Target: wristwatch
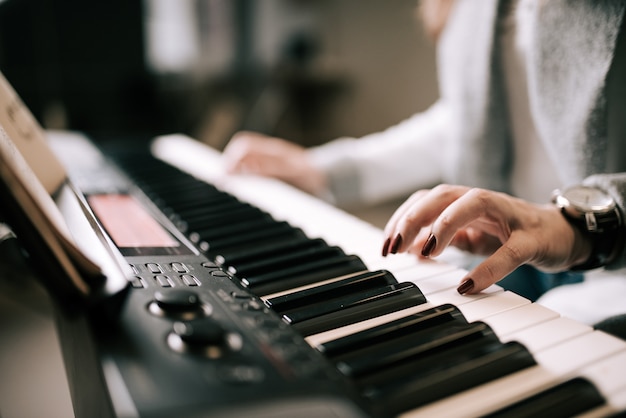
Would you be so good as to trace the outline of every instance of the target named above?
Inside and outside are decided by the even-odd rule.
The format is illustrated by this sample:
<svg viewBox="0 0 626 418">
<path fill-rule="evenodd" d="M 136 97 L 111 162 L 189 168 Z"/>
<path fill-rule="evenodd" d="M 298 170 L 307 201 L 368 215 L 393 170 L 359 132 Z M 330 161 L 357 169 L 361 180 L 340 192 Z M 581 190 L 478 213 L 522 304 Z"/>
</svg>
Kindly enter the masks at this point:
<svg viewBox="0 0 626 418">
<path fill-rule="evenodd" d="M 624 239 L 624 234 L 622 230 L 622 216 L 616 202 L 610 194 L 600 188 L 578 185 L 568 188 L 563 191 L 555 190 L 552 197 L 552 202 L 561 209 L 562 213 L 569 222 L 583 232 L 590 240 L 592 244 L 592 253 L 588 260 L 581 264 L 574 267 L 570 270 L 589 270 L 603 266 L 611 262 L 617 255 Z"/>
</svg>

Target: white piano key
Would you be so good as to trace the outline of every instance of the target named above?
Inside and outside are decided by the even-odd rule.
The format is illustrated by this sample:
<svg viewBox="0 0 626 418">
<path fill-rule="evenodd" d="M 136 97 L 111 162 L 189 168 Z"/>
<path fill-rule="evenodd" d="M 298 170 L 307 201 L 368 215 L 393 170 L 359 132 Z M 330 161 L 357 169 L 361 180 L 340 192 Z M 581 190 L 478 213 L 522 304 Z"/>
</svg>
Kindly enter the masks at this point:
<svg viewBox="0 0 626 418">
<path fill-rule="evenodd" d="M 381 269 L 385 269 L 397 273 L 413 268 L 424 269 L 426 274 L 432 271 L 443 271 L 455 268 L 454 266 L 434 261 L 431 264 L 428 259 L 424 262 L 418 259 L 413 255 L 402 253 L 404 254 L 397 254 L 384 257 L 379 253 L 380 249 L 374 251 L 373 249 L 369 256 L 362 258 L 369 268 L 374 270 Z M 355 250 L 354 254 L 359 254 L 358 249 L 354 248 Z"/>
<path fill-rule="evenodd" d="M 576 370 L 595 361 L 599 360 L 620 352 L 626 350 L 626 346 L 624 341 L 605 333 L 593 330 L 546 349 L 538 352 L 534 354 L 535 359 L 538 363 L 547 368 L 557 375 L 564 375 L 572 370 Z M 622 370 L 626 371 L 626 364 Z"/>
<path fill-rule="evenodd" d="M 479 321 L 490 316 L 526 305 L 531 303 L 529 300 L 509 291 L 503 291 L 493 295 L 493 296 L 482 299 L 473 303 L 462 305 L 459 308 L 469 322 Z"/>
<path fill-rule="evenodd" d="M 620 412 L 626 411 L 626 388 L 622 388 L 619 392 L 614 394 L 610 397 L 609 401 L 611 408 L 611 412 Z"/>
<path fill-rule="evenodd" d="M 497 285 L 493 285 L 477 294 L 471 295 L 460 295 L 456 290 L 456 286 L 452 288 L 447 287 L 441 291 L 430 293 L 427 297 L 428 301 L 435 305 L 439 305 L 449 303 L 458 306 L 477 300 L 492 296 L 496 293 L 502 292 L 503 288 Z"/>
<path fill-rule="evenodd" d="M 503 342 L 515 340 L 523 344 L 531 351 L 535 353 L 550 347 L 563 341 L 593 331 L 592 327 L 583 324 L 564 317 L 560 317 L 553 320 L 541 323 L 533 327 L 524 329 L 514 333 L 509 334 L 501 338 Z"/>
<path fill-rule="evenodd" d="M 501 340 L 511 333 L 516 332 L 559 317 L 559 313 L 535 303 L 526 305 L 481 319 L 491 327 Z"/>
<path fill-rule="evenodd" d="M 174 134 L 161 136 L 154 139 L 151 145 L 151 152 L 154 156 L 175 166 L 181 168 L 188 165 L 189 167 L 188 172 L 198 178 L 211 183 L 220 183 L 225 171 L 218 151 L 187 136 L 182 134 Z"/>
<path fill-rule="evenodd" d="M 456 268 L 446 264 L 425 261 L 405 270 L 392 272 L 399 282 L 414 282 L 422 292 L 427 295 L 441 291 L 458 287 L 460 280 L 467 274 L 466 270 Z"/>
</svg>

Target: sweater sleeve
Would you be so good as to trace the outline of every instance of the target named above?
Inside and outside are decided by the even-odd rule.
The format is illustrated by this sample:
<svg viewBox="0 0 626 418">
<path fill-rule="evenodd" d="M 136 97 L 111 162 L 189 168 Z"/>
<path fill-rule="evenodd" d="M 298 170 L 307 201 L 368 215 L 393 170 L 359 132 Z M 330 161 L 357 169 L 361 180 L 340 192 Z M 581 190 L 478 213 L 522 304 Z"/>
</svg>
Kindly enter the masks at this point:
<svg viewBox="0 0 626 418">
<path fill-rule="evenodd" d="M 431 186 L 441 181 L 443 158 L 449 143 L 446 131 L 449 124 L 449 112 L 441 99 L 425 111 L 417 114 L 383 131 L 367 135 L 360 138 L 340 138 L 320 146 L 309 149 L 308 154 L 313 165 L 317 167 L 327 174 L 329 181 L 329 200 L 341 206 L 378 203 L 390 199 L 405 196 L 418 189 Z"/>
</svg>

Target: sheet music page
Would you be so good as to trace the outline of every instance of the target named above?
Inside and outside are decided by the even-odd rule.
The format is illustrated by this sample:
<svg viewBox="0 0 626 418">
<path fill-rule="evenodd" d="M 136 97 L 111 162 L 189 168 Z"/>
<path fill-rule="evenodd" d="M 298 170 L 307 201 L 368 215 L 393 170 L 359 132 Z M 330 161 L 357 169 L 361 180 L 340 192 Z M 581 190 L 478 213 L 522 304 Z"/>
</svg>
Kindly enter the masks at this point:
<svg viewBox="0 0 626 418">
<path fill-rule="evenodd" d="M 42 128 L 3 75 L 0 72 L 0 124 L 6 132 L 27 162 L 37 178 L 43 185 L 48 194 L 52 195 L 66 179 L 67 175 L 64 167 L 49 148 Z"/>
<path fill-rule="evenodd" d="M 88 293 L 89 289 L 80 273 L 92 276 L 102 275 L 101 268 L 77 246 L 61 213 L 51 196 L 67 179 L 65 168 L 56 157 L 46 140 L 42 129 L 4 78 L 0 75 L 0 175 L 18 201 L 35 227 L 43 235 L 44 239 L 76 286 L 84 293 Z M 10 129 L 5 128 L 4 121 L 8 121 Z"/>
<path fill-rule="evenodd" d="M 41 234 L 47 245 L 51 250 L 76 287 L 86 294 L 90 291 L 75 266 L 67 251 L 65 243 L 69 242 L 69 233 L 62 217 L 52 200 L 25 161 L 2 127 L 0 127 L 0 174 L 9 189 L 26 213 L 30 221 Z"/>
</svg>

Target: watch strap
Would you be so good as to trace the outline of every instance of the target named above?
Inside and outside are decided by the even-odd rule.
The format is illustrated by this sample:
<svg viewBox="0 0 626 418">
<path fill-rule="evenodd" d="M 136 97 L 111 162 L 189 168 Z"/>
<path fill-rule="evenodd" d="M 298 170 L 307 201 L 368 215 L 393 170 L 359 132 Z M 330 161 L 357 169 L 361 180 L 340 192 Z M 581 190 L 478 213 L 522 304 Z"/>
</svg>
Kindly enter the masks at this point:
<svg viewBox="0 0 626 418">
<path fill-rule="evenodd" d="M 623 244 L 624 238 L 624 232 L 620 220 L 620 216 L 616 208 L 613 216 L 607 215 L 600 217 L 596 216 L 592 213 L 587 213 L 584 218 L 575 219 L 570 216 L 562 209 L 564 216 L 588 238 L 592 245 L 592 250 L 588 259 L 584 262 L 571 268 L 572 271 L 583 271 L 598 268 L 606 265 L 613 261 Z"/>
</svg>

